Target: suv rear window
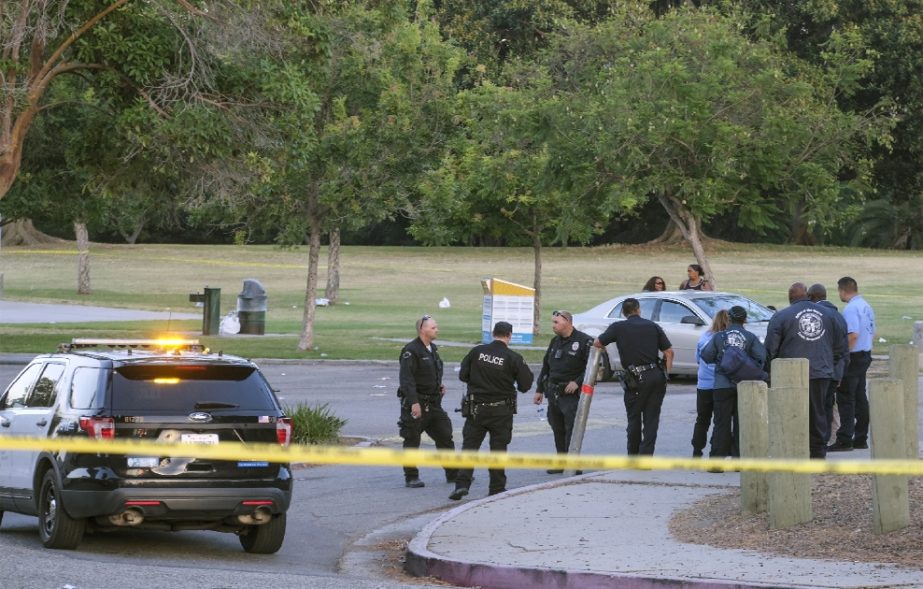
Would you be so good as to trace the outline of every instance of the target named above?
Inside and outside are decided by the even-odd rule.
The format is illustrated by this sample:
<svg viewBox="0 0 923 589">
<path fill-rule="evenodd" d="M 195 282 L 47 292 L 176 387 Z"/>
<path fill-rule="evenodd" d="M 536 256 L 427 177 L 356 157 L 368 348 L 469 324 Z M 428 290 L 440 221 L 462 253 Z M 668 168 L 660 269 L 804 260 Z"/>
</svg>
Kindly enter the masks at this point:
<svg viewBox="0 0 923 589">
<path fill-rule="evenodd" d="M 262 375 L 253 366 L 207 365 L 134 365 L 119 367 L 114 371 L 111 388 L 112 412 L 120 414 L 143 413 L 165 414 L 228 410 L 272 412 L 277 409 L 272 397 L 272 392 Z"/>
</svg>

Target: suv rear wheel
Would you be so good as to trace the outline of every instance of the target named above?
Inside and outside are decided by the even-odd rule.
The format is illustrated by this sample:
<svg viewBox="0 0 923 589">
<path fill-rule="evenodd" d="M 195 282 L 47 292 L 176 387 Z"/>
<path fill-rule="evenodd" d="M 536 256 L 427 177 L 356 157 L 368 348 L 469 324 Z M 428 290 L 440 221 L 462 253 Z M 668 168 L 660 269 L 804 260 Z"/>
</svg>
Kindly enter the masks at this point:
<svg viewBox="0 0 923 589">
<path fill-rule="evenodd" d="M 247 553 L 270 554 L 277 552 L 281 548 L 284 538 L 286 527 L 286 514 L 282 513 L 273 517 L 269 522 L 261 525 L 249 526 L 247 530 L 240 533 L 239 537 L 241 545 Z"/>
<path fill-rule="evenodd" d="M 44 546 L 48 548 L 69 549 L 75 549 L 80 542 L 84 533 L 86 523 L 85 519 L 73 519 L 65 511 L 60 501 L 60 488 L 54 471 L 48 470 L 42 480 L 39 496 L 39 533 Z"/>
</svg>

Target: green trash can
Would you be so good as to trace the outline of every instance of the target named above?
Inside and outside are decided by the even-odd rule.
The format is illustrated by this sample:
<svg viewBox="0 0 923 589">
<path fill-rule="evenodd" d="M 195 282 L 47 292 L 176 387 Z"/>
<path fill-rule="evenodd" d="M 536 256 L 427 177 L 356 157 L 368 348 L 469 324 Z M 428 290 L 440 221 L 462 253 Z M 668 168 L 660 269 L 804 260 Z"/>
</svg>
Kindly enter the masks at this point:
<svg viewBox="0 0 923 589">
<path fill-rule="evenodd" d="M 237 305 L 237 312 L 240 325 L 240 334 L 265 335 L 265 324 L 266 312 L 268 307 L 266 291 L 262 284 L 256 279 L 245 279 L 242 291 L 238 296 Z"/>
</svg>

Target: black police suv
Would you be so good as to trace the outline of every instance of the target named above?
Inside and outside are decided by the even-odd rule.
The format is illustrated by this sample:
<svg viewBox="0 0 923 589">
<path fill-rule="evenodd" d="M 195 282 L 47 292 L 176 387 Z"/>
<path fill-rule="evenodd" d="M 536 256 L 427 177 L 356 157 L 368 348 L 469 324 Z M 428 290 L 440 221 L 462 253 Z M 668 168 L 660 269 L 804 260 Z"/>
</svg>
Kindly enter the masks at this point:
<svg viewBox="0 0 923 589">
<path fill-rule="evenodd" d="M 228 461 L 195 458 L 195 445 L 226 442 L 290 444 L 292 425 L 256 364 L 241 358 L 210 353 L 193 340 L 166 343 L 155 340 L 76 340 L 62 345 L 59 353 L 36 356 L 0 396 L 0 436 L 145 440 L 190 443 L 189 457 L 168 457 L 70 453 L 62 451 L 13 451 L 0 449 L 0 510 L 38 516 L 40 537 L 45 547 L 71 549 L 78 545 L 86 531 L 109 530 L 129 527 L 165 530 L 212 530 L 236 533 L 247 553 L 275 553 L 283 543 L 293 481 L 289 465 L 244 459 Z"/>
</svg>

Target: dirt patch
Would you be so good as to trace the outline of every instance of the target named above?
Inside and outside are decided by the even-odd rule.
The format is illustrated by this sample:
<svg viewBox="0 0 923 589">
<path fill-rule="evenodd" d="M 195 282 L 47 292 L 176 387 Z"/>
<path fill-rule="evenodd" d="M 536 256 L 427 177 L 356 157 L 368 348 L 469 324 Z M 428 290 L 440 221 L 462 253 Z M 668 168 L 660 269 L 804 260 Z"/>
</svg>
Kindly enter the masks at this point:
<svg viewBox="0 0 923 589">
<path fill-rule="evenodd" d="M 812 522 L 781 530 L 769 530 L 767 514 L 740 514 L 740 490 L 706 498 L 674 516 L 670 523 L 670 532 L 680 541 L 726 548 L 745 549 L 784 556 L 870 563 L 888 563 L 923 570 L 923 509 L 916 508 L 923 502 L 923 479 L 911 479 L 909 485 L 911 525 L 901 530 L 879 535 L 872 532 L 872 484 L 870 476 L 817 475 L 813 479 L 812 505 L 814 516 Z"/>
<path fill-rule="evenodd" d="M 411 585 L 444 586 L 449 587 L 453 585 L 434 577 L 415 577 L 405 572 L 403 567 L 406 559 L 406 553 L 408 544 L 408 540 L 388 540 L 374 546 L 370 549 L 381 556 L 376 559 L 380 565 L 379 573 L 388 578 L 402 583 Z"/>
</svg>

